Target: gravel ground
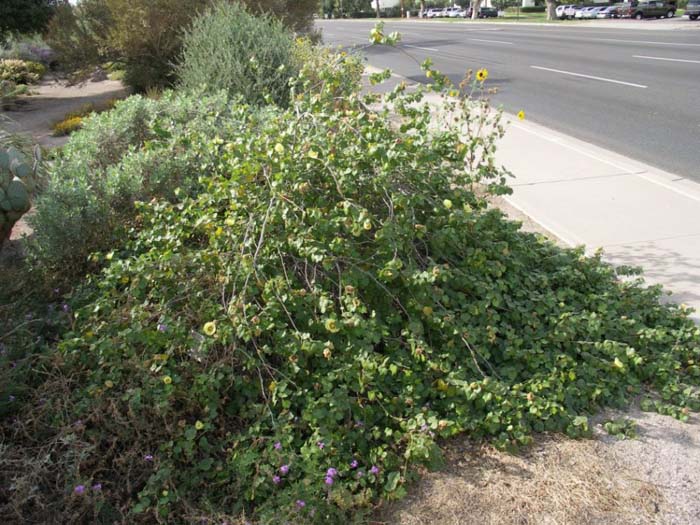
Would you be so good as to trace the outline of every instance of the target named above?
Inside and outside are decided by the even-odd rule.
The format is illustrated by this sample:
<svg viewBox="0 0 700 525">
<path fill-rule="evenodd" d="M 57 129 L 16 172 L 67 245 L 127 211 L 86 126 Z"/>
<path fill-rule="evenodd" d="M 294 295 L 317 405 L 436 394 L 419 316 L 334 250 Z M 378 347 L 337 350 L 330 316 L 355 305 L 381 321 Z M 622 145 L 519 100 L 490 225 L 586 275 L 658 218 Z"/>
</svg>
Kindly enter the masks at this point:
<svg viewBox="0 0 700 525">
<path fill-rule="evenodd" d="M 690 420 L 686 423 L 655 413 L 641 411 L 635 404 L 628 412 L 608 411 L 595 419 L 600 420 L 624 417 L 636 422 L 637 428 L 637 438 L 621 440 L 608 434 L 598 425 L 595 429 L 595 437 L 602 444 L 604 453 L 626 467 L 627 472 L 636 479 L 654 485 L 667 502 L 660 516 L 660 523 L 677 524 L 700 524 L 700 419 L 697 414 L 692 414 Z"/>
</svg>

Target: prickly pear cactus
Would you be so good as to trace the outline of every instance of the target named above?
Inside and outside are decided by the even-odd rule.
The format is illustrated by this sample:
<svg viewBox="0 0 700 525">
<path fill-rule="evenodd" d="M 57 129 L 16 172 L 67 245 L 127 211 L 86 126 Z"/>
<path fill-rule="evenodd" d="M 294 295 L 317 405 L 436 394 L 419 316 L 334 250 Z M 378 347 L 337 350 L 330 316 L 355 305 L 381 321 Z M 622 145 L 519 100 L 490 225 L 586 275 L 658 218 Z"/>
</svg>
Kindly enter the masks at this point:
<svg viewBox="0 0 700 525">
<path fill-rule="evenodd" d="M 0 249 L 5 240 L 9 239 L 13 227 L 20 217 L 30 209 L 32 197 L 37 188 L 38 182 L 37 168 L 41 160 L 39 147 L 34 150 L 33 158 L 12 147 L 0 147 Z"/>
</svg>

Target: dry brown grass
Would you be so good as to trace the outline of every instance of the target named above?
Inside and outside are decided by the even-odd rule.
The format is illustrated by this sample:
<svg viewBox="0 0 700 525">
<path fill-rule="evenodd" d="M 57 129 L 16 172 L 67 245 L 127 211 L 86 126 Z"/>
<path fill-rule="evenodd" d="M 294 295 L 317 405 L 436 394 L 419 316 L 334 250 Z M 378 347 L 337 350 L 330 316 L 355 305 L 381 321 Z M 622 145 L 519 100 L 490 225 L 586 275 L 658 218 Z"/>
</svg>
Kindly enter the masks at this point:
<svg viewBox="0 0 700 525">
<path fill-rule="evenodd" d="M 409 490 L 410 496 L 404 500 L 386 505 L 380 512 L 379 522 L 394 525 L 487 525 L 506 524 L 529 525 L 534 524 L 561 525 L 665 524 L 663 517 L 664 498 L 655 486 L 638 479 L 606 454 L 603 443 L 595 441 L 577 441 L 555 436 L 539 437 L 536 444 L 517 456 L 498 451 L 492 447 L 455 441 L 445 447 L 446 467 L 438 472 L 424 473 L 419 482 Z"/>
</svg>

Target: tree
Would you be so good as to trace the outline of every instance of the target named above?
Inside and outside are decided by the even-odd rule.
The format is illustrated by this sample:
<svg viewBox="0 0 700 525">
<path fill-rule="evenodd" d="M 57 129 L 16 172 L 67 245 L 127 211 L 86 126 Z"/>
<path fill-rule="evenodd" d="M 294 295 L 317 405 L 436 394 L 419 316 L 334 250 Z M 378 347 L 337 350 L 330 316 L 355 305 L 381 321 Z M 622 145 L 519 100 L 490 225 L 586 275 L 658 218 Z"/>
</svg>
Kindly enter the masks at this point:
<svg viewBox="0 0 700 525">
<path fill-rule="evenodd" d="M 471 5 L 472 8 L 471 19 L 476 20 L 478 17 L 481 4 L 481 0 L 472 0 L 472 4 Z"/>
<path fill-rule="evenodd" d="M 67 0 L 2 0 L 0 3 L 0 35 L 5 32 L 18 33 L 26 33 L 43 32 L 48 25 L 50 20 L 54 13 L 57 6 L 67 3 Z"/>
<path fill-rule="evenodd" d="M 557 2 L 554 0 L 546 0 L 546 19 L 549 20 L 554 20 L 556 17 L 556 12 Z"/>
</svg>

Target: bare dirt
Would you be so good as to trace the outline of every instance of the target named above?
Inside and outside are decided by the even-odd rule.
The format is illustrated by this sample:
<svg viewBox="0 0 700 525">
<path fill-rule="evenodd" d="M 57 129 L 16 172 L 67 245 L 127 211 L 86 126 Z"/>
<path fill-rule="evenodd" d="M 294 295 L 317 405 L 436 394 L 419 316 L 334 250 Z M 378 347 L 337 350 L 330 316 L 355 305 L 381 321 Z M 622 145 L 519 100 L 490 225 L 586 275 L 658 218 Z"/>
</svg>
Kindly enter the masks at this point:
<svg viewBox="0 0 700 525">
<path fill-rule="evenodd" d="M 38 86 L 32 87 L 32 95 L 20 97 L 17 102 L 15 110 L 0 112 L 1 115 L 10 119 L 9 128 L 14 131 L 31 135 L 34 141 L 46 147 L 52 147 L 62 145 L 67 141 L 67 137 L 52 137 L 52 125 L 63 119 L 66 114 L 76 110 L 82 106 L 89 103 L 100 104 L 112 98 L 124 98 L 128 93 L 121 82 L 108 80 L 93 82 L 89 80 L 81 84 L 69 85 L 57 79 L 49 77 L 44 79 Z"/>
</svg>

